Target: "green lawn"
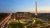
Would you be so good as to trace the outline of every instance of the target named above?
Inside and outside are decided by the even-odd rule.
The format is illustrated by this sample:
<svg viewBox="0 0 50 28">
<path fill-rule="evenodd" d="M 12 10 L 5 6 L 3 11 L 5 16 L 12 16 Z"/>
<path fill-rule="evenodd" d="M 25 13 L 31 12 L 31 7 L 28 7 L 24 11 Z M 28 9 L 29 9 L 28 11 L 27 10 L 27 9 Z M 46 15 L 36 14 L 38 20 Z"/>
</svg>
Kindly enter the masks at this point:
<svg viewBox="0 0 50 28">
<path fill-rule="evenodd" d="M 44 22 L 43 22 L 37 19 L 31 19 L 32 21 L 30 21 L 26 23 L 22 23 L 15 21 L 16 22 L 11 22 L 8 26 L 8 28 L 25 28 L 25 26 L 28 28 L 32 28 L 33 25 L 35 27 L 40 26 L 38 27 L 43 26 L 47 25 L 43 23 L 46 23 Z M 21 20 L 21 22 L 25 22 L 23 21 Z M 28 24 L 29 26 L 27 26 Z M 35 20 L 35 23 L 34 21 Z M 33 22 L 34 22 L 34 23 L 33 24 Z M 29 25 L 29 24 L 30 24 L 31 25 Z"/>
</svg>

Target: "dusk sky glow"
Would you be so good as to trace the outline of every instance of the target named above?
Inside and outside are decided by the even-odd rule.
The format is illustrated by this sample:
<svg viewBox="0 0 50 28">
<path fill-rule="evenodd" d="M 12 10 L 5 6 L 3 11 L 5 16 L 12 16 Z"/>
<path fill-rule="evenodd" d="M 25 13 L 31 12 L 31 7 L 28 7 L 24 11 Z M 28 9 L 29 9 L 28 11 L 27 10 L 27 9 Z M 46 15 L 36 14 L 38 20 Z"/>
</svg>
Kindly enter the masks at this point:
<svg viewBox="0 0 50 28">
<path fill-rule="evenodd" d="M 35 2 L 36 0 L 0 0 L 0 13 L 4 12 L 2 13 L 13 12 L 33 12 L 34 14 L 35 10 Z M 37 3 L 38 8 L 36 9 L 38 9 L 38 13 L 50 13 L 50 0 L 37 0 Z"/>
</svg>

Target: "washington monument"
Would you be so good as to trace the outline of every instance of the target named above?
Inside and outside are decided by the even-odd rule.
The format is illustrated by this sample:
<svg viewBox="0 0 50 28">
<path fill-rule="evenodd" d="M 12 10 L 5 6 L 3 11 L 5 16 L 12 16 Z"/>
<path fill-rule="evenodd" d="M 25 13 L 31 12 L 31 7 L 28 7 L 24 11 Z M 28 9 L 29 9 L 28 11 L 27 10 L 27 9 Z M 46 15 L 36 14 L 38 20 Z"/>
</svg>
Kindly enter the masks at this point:
<svg viewBox="0 0 50 28">
<path fill-rule="evenodd" d="M 35 1 L 35 14 L 36 18 L 38 14 L 37 11 L 37 1 Z"/>
</svg>

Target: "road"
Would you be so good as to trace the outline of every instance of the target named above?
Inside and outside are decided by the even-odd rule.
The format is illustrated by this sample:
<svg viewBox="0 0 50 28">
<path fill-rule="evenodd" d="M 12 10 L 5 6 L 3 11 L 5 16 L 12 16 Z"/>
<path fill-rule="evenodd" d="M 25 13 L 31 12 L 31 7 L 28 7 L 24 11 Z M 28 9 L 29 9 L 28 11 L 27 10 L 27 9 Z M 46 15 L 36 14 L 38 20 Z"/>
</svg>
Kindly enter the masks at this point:
<svg viewBox="0 0 50 28">
<path fill-rule="evenodd" d="M 1 27 L 0 28 L 3 28 L 6 23 L 8 22 L 11 17 L 12 13 L 10 13 L 10 15 L 3 20 L 0 24 Z"/>
</svg>

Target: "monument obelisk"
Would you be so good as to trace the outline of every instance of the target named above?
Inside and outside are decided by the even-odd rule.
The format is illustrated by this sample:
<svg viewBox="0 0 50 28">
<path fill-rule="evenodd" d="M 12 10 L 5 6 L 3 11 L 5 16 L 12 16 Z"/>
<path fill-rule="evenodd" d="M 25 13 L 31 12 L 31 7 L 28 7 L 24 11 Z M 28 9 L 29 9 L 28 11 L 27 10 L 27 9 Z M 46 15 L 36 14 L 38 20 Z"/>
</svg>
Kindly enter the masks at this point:
<svg viewBox="0 0 50 28">
<path fill-rule="evenodd" d="M 38 13 L 37 12 L 37 1 L 35 1 L 35 17 L 37 18 Z"/>
</svg>

